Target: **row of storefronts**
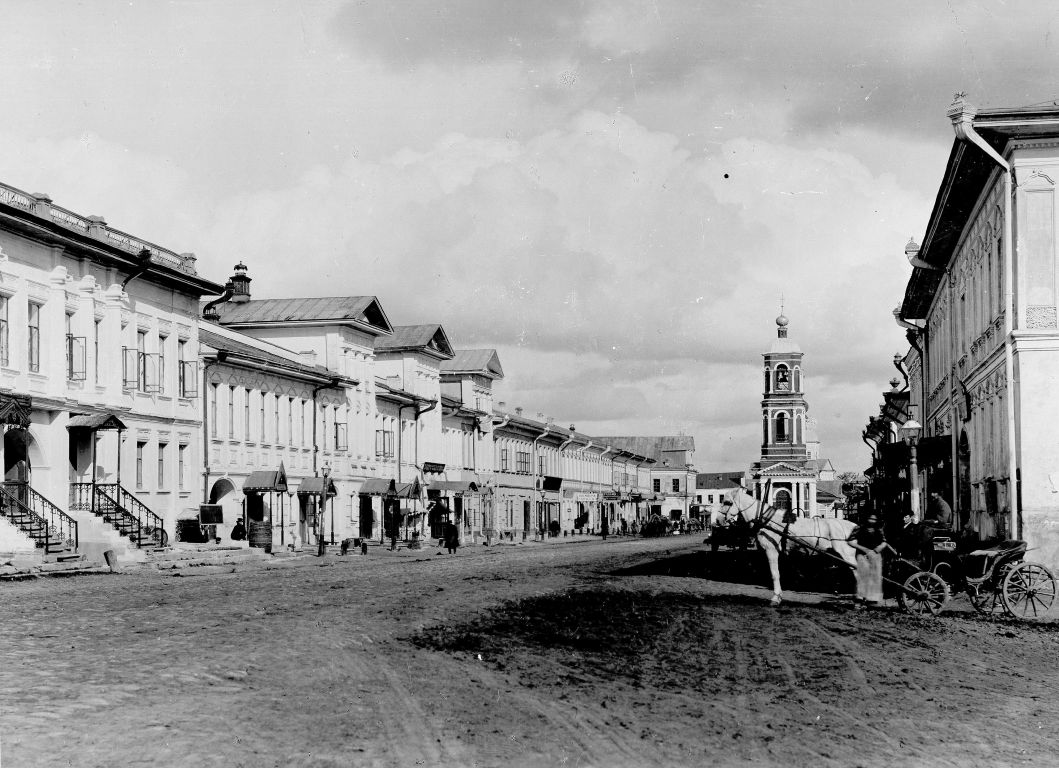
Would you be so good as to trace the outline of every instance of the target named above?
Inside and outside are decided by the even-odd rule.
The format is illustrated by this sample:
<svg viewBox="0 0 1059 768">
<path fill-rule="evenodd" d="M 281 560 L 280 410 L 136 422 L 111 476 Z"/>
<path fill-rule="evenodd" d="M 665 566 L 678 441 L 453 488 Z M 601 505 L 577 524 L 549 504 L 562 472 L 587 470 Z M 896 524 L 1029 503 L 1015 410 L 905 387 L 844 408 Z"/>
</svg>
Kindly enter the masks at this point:
<svg viewBox="0 0 1059 768">
<path fill-rule="evenodd" d="M 199 276 L 197 259 L 116 230 L 100 216 L 82 216 L 54 204 L 46 194 L 30 194 L 0 184 L 0 415 L 5 431 L 0 551 L 50 552 L 66 547 L 94 556 L 106 549 L 124 548 L 128 555 L 178 539 L 229 539 L 238 520 L 253 546 L 298 548 L 353 539 L 438 538 L 446 522 L 455 522 L 465 541 L 599 532 L 656 515 L 674 519 L 694 513 L 688 501 L 694 488 L 693 441 L 684 436 L 640 438 L 596 437 L 494 401 L 494 385 L 505 376 L 494 349 L 455 349 L 441 325 L 393 326 L 377 296 L 252 299 L 248 267 L 240 263 L 224 285 Z"/>
</svg>

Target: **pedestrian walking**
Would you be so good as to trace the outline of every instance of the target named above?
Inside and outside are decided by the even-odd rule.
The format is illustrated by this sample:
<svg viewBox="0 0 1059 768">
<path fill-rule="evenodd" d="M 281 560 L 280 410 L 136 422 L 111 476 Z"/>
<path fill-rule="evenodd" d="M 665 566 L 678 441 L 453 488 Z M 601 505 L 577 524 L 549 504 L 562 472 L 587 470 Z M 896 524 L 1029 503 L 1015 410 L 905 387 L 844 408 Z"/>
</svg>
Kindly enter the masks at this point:
<svg viewBox="0 0 1059 768">
<path fill-rule="evenodd" d="M 443 535 L 445 546 L 449 554 L 455 554 L 459 544 L 459 532 L 457 526 L 450 520 L 445 523 L 443 529 Z"/>
<path fill-rule="evenodd" d="M 603 517 L 601 525 L 601 531 L 602 539 L 605 540 L 607 539 L 609 531 L 609 525 L 608 521 L 606 517 Z"/>
<path fill-rule="evenodd" d="M 888 546 L 878 516 L 874 513 L 870 513 L 864 524 L 852 530 L 847 540 L 857 553 L 856 557 L 857 607 L 861 608 L 865 605 L 881 605 L 883 600 L 882 583 L 882 553 Z"/>
</svg>

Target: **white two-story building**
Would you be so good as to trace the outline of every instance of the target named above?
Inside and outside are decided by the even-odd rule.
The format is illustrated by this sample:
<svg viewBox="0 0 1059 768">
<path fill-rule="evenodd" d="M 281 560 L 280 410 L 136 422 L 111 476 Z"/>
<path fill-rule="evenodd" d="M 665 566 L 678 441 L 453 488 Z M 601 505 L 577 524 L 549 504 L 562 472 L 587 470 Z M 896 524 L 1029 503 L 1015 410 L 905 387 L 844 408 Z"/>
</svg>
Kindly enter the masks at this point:
<svg viewBox="0 0 1059 768">
<path fill-rule="evenodd" d="M 54 548 L 40 537 L 76 544 L 78 551 L 96 559 L 105 548 L 135 553 L 138 546 L 162 544 L 172 534 L 175 519 L 196 512 L 201 420 L 198 366 L 198 309 L 200 296 L 220 294 L 222 286 L 197 276 L 193 255 L 180 254 L 110 227 L 101 217 L 80 215 L 55 205 L 48 196 L 0 186 L 0 409 L 4 422 L 4 530 L 0 532 L 0 550 L 20 549 L 30 540 L 36 552 Z"/>
</svg>

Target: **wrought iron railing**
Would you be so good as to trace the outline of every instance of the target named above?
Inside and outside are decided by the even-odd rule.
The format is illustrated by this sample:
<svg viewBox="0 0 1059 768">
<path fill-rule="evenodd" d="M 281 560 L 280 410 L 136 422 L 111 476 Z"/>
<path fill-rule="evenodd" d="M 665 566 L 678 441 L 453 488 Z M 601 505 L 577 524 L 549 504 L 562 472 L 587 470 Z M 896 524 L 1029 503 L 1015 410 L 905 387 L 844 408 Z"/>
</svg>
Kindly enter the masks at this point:
<svg viewBox="0 0 1059 768">
<path fill-rule="evenodd" d="M 167 543 L 168 537 L 164 530 L 162 518 L 152 511 L 130 492 L 116 483 L 96 484 L 93 511 L 106 517 L 121 517 L 121 528 L 124 533 L 129 534 L 139 548 L 153 541 L 156 545 L 163 546 Z"/>
<path fill-rule="evenodd" d="M 4 515 L 18 517 L 26 522 L 20 528 L 47 550 L 64 545 L 71 546 L 76 550 L 79 545 L 78 522 L 59 508 L 25 482 L 4 482 L 0 491 L 3 495 Z"/>
</svg>

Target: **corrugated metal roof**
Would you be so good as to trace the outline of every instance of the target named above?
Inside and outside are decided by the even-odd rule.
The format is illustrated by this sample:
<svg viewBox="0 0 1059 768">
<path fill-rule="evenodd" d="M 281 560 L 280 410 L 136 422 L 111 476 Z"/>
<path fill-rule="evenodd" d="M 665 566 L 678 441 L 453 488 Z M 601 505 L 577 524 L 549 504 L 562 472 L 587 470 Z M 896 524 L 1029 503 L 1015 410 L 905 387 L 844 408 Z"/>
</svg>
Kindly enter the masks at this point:
<svg viewBox="0 0 1059 768">
<path fill-rule="evenodd" d="M 378 339 L 375 345 L 375 352 L 382 352 L 412 349 L 429 350 L 446 357 L 451 357 L 453 353 L 451 346 L 442 326 L 438 324 L 425 324 L 427 325 L 395 326 L 392 335 Z"/>
<path fill-rule="evenodd" d="M 340 297 L 285 298 L 281 299 L 258 299 L 243 303 L 228 302 L 217 307 L 221 324 L 323 320 L 351 320 L 377 327 L 388 332 L 392 329 L 375 296 L 347 296 Z"/>
<path fill-rule="evenodd" d="M 690 436 L 678 435 L 680 436 L 602 436 L 597 439 L 608 442 L 618 448 L 659 460 L 662 453 L 674 451 L 695 451 L 694 438 Z"/>
<path fill-rule="evenodd" d="M 710 473 L 699 473 L 696 477 L 696 488 L 703 489 L 726 489 L 735 486 L 741 485 L 741 481 L 746 474 L 742 471 L 734 471 L 730 472 Z"/>
<path fill-rule="evenodd" d="M 310 365 L 289 359 L 260 349 L 252 345 L 234 340 L 210 331 L 205 326 L 200 326 L 199 342 L 213 349 L 283 366 L 317 376 L 335 377 L 337 375 L 325 367 L 317 365 Z"/>
<path fill-rule="evenodd" d="M 474 350 L 455 350 L 453 359 L 442 362 L 441 369 L 442 373 L 474 373 L 492 376 L 499 378 L 505 378 L 497 353 L 495 349 L 476 349 Z"/>
</svg>

